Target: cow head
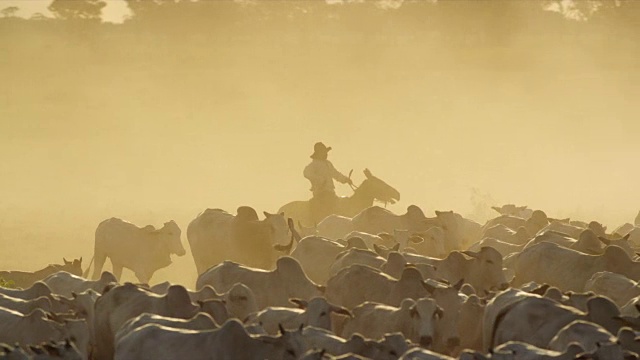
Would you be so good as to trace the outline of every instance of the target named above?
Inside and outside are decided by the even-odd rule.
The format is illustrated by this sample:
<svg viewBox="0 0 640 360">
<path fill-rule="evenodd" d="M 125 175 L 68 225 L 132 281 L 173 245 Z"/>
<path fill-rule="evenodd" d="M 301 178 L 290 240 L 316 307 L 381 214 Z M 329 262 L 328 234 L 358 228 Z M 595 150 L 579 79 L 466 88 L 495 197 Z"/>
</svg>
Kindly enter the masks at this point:
<svg viewBox="0 0 640 360">
<path fill-rule="evenodd" d="M 432 346 L 435 335 L 435 323 L 444 316 L 443 310 L 437 305 L 435 300 L 430 298 L 423 298 L 417 301 L 408 298 L 403 300 L 399 307 L 406 312 L 409 317 L 405 323 L 411 328 L 406 330 L 412 340 L 417 342 L 423 347 L 428 348 Z"/>
<path fill-rule="evenodd" d="M 82 266 L 81 268 L 82 261 L 82 257 L 79 259 L 74 259 L 73 261 L 69 261 L 64 258 L 63 257 L 64 264 L 61 269 L 62 271 L 66 271 L 74 275 L 81 276 L 82 274 Z"/>
<path fill-rule="evenodd" d="M 330 303 L 323 297 L 315 297 L 308 301 L 302 299 L 294 298 L 288 300 L 292 303 L 295 304 L 300 308 L 306 311 L 309 326 L 314 326 L 328 330 L 332 330 L 331 315 L 332 312 L 350 317 L 354 315 L 346 308 L 334 305 Z"/>
<path fill-rule="evenodd" d="M 436 336 L 433 346 L 435 351 L 446 353 L 450 352 L 460 344 L 460 334 L 457 326 L 461 308 L 466 298 L 453 286 L 442 284 L 435 286 L 426 283 L 428 289 L 430 289 L 431 294 L 430 298 L 434 299 L 437 304 L 443 309 L 442 315 L 436 323 Z"/>
<path fill-rule="evenodd" d="M 503 270 L 502 261 L 502 256 L 498 251 L 491 247 L 482 247 L 480 251 L 476 252 L 470 251 L 464 251 L 463 254 L 470 256 L 472 260 L 468 267 L 468 277 L 465 279 L 480 293 L 492 290 L 505 290 L 508 286 Z"/>
<path fill-rule="evenodd" d="M 272 244 L 288 244 L 291 238 L 290 229 L 287 220 L 284 216 L 284 212 L 277 214 L 271 214 L 265 211 L 264 213 L 265 217 L 263 221 L 269 225 L 269 236 Z"/>
<path fill-rule="evenodd" d="M 186 254 L 186 252 L 182 244 L 181 239 L 181 231 L 175 221 L 171 220 L 171 221 L 165 223 L 162 229 L 158 230 L 161 234 L 163 239 L 167 245 L 168 249 L 170 253 L 182 256 Z"/>
</svg>

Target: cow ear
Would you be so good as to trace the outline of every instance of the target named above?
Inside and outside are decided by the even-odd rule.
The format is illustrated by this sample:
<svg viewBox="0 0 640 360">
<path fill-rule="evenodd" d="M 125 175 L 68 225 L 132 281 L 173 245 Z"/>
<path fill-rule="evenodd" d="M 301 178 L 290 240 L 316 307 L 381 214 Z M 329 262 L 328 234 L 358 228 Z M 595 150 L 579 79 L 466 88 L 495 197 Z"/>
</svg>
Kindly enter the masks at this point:
<svg viewBox="0 0 640 360">
<path fill-rule="evenodd" d="M 623 240 L 628 241 L 630 237 L 631 233 L 629 233 L 623 237 L 622 238 Z"/>
<path fill-rule="evenodd" d="M 67 262 L 66 258 L 63 257 L 64 264 L 67 265 L 72 263 L 68 261 Z"/>
<path fill-rule="evenodd" d="M 413 305 L 412 307 L 411 305 L 410 311 L 409 313 L 412 318 L 420 316 L 417 310 L 415 305 Z"/>
<path fill-rule="evenodd" d="M 81 257 L 80 256 L 79 262 L 82 263 L 83 258 Z"/>
<path fill-rule="evenodd" d="M 464 283 L 464 279 L 460 279 L 457 283 L 453 285 L 453 289 L 454 288 L 459 291 Z"/>
<path fill-rule="evenodd" d="M 265 211 L 263 211 L 264 216 L 267 218 L 271 217 L 273 215 Z"/>
<path fill-rule="evenodd" d="M 308 305 L 308 302 L 302 299 L 296 298 L 290 298 L 289 301 L 290 302 L 296 305 L 301 309 L 306 309 Z"/>
<path fill-rule="evenodd" d="M 434 318 L 441 319 L 444 317 L 444 313 L 443 309 L 439 306 L 436 306 L 436 309 L 434 313 Z"/>
<path fill-rule="evenodd" d="M 534 289 L 530 291 L 528 291 L 532 294 L 543 296 L 544 294 L 550 286 L 551 285 L 546 284 L 543 284 Z"/>
<path fill-rule="evenodd" d="M 337 314 L 345 315 L 351 318 L 355 317 L 354 316 L 349 310 L 343 307 L 335 306 L 331 306 L 331 311 Z"/>
<path fill-rule="evenodd" d="M 399 242 L 398 244 L 397 242 L 396 245 L 394 245 L 391 249 L 391 250 L 396 251 L 398 251 L 400 246 Z"/>
<path fill-rule="evenodd" d="M 423 243 L 424 242 L 424 238 L 422 236 L 414 235 L 409 238 L 409 242 L 414 243 L 412 244 L 416 244 Z"/>
</svg>

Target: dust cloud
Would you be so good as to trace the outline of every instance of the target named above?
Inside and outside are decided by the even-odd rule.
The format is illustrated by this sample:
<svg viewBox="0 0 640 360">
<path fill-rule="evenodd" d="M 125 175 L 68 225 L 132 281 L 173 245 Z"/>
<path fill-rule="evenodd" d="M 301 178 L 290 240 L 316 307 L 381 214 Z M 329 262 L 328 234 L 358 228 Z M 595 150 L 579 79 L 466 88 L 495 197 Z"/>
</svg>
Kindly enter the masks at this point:
<svg viewBox="0 0 640 360">
<path fill-rule="evenodd" d="M 388 208 L 400 214 L 411 204 L 419 205 L 431 217 L 434 210 L 451 210 L 484 222 L 489 206 L 513 203 L 547 211 L 548 216 L 598 220 L 612 228 L 633 220 L 640 207 L 640 194 L 637 190 L 640 118 L 636 102 L 640 89 L 637 7 L 633 2 L 603 6 L 587 20 L 570 19 L 557 12 L 543 10 L 542 1 L 404 1 L 389 7 L 373 1 L 326 4 L 317 1 L 151 2 L 130 0 L 131 17 L 122 24 L 100 22 L 90 8 L 57 13 L 57 18 L 22 19 L 7 15 L 0 20 L 0 219 L 1 269 L 35 270 L 66 259 L 83 257 L 83 265 L 92 257 L 95 227 L 104 219 L 117 216 L 141 226 L 175 220 L 181 227 L 186 246 L 186 225 L 206 208 L 223 208 L 232 213 L 241 204 L 272 213 L 288 201 L 310 198 L 309 182 L 301 175 L 317 140 L 333 147 L 329 158 L 342 173 L 354 169 L 354 183 L 362 182 L 364 167 L 400 191 L 402 201 Z M 192 284 L 197 274 L 189 251 L 171 267 L 155 274 L 153 283 L 168 280 Z M 337 193 L 349 196 L 351 188 L 338 184 Z"/>
</svg>

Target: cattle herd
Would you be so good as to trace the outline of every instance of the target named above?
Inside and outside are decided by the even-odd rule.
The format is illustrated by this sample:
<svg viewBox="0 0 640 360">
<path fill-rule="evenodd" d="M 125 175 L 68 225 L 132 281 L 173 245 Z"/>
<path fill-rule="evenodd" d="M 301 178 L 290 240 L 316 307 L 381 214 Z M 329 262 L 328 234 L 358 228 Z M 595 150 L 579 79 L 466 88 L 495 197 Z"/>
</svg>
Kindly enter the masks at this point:
<svg viewBox="0 0 640 360">
<path fill-rule="evenodd" d="M 186 235 L 198 274 L 196 284 L 150 283 L 155 271 L 171 265 L 171 255 L 185 256 L 180 226 L 171 220 L 161 228 L 140 227 L 114 217 L 97 225 L 93 260 L 82 270 L 82 258 L 48 266 L 37 272 L 0 271 L 0 359 L 370 359 L 640 359 L 640 261 L 635 249 L 640 247 L 640 217 L 611 231 L 599 223 L 547 217 L 545 212 L 512 205 L 494 207 L 497 216 L 481 225 L 452 211 L 435 211 L 435 217 L 427 217 L 419 207 L 411 204 L 404 214 L 396 214 L 374 205 L 351 217 L 331 215 L 316 224 L 303 223 L 283 212 L 261 216 L 251 207 L 239 207 L 234 215 L 220 209 L 206 209 L 186 227 Z M 122 268 L 132 269 L 138 283 L 120 283 Z M 102 270 L 107 258 L 112 263 L 112 272 Z"/>
</svg>

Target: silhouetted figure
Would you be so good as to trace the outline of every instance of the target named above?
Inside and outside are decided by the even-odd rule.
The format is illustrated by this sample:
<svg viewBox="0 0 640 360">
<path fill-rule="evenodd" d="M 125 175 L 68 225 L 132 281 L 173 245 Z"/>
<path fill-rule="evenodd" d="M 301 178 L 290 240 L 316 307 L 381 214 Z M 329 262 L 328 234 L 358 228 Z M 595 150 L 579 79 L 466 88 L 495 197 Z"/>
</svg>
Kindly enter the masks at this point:
<svg viewBox="0 0 640 360">
<path fill-rule="evenodd" d="M 314 160 L 305 167 L 303 174 L 311 183 L 311 189 L 313 196 L 309 202 L 312 214 L 314 219 L 322 219 L 331 214 L 337 203 L 338 197 L 335 192 L 334 179 L 341 183 L 353 184 L 350 178 L 339 172 L 327 158 L 331 147 L 327 147 L 321 142 L 314 144 L 314 152 L 310 157 Z"/>
</svg>

